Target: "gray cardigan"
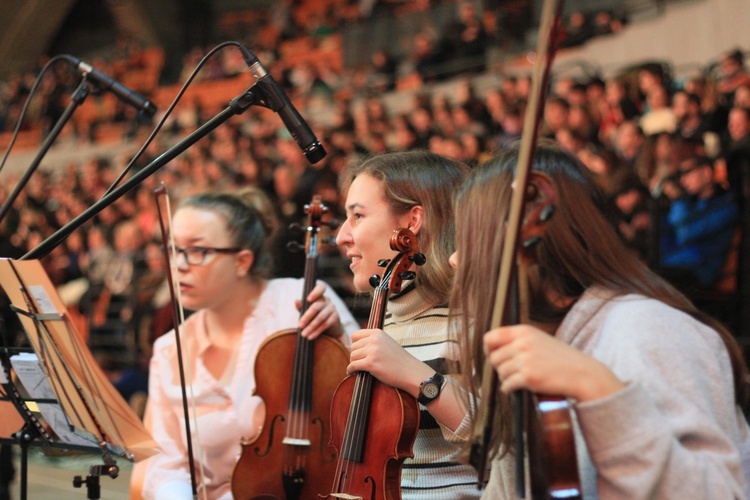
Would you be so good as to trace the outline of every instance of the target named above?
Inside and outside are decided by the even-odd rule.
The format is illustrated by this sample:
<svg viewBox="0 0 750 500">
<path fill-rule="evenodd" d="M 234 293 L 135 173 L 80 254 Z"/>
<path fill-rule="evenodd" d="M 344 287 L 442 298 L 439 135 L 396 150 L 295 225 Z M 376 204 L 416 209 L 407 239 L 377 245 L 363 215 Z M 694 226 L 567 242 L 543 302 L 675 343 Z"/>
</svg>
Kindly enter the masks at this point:
<svg viewBox="0 0 750 500">
<path fill-rule="evenodd" d="M 585 498 L 671 498 L 690 499 L 747 498 L 750 467 L 750 428 L 734 402 L 732 373 L 728 355 L 720 338 L 713 330 L 685 314 L 658 301 L 635 295 L 616 297 L 608 290 L 592 286 L 567 314 L 555 337 L 602 361 L 627 385 L 624 390 L 601 400 L 575 404 L 576 434 L 579 467 Z M 490 482 L 484 493 L 484 498 L 514 498 L 514 462 L 511 456 L 494 462 Z"/>
</svg>

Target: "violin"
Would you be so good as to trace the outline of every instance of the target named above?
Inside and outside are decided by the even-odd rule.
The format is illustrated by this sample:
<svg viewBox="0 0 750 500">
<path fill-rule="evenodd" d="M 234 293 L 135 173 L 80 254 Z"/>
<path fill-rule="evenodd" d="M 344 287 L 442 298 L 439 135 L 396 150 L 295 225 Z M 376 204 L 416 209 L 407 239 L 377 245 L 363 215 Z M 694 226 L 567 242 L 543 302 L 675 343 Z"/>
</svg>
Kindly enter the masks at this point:
<svg viewBox="0 0 750 500">
<path fill-rule="evenodd" d="M 242 452 L 231 477 L 231 488 L 234 499 L 312 499 L 327 488 L 336 468 L 336 453 L 328 444 L 331 438 L 328 424 L 332 397 L 338 385 L 345 377 L 349 359 L 348 350 L 337 340 L 323 334 L 312 341 L 304 339 L 299 328 L 280 331 L 266 339 L 259 348 L 254 368 L 256 383 L 254 394 L 263 399 L 267 411 L 261 432 L 253 439 L 241 442 Z M 321 226 L 334 224 L 321 221 L 328 209 L 316 195 L 310 204 L 305 206 L 308 219 L 306 238 L 306 256 L 301 314 L 308 309 L 307 297 L 315 286 Z"/>
<path fill-rule="evenodd" d="M 566 398 L 539 394 L 519 390 L 515 397 L 517 430 L 516 449 L 523 444 L 519 437 L 524 433 L 527 437 L 526 450 L 529 457 L 532 494 L 534 498 L 557 498 L 576 499 L 581 498 L 580 482 L 574 433 L 570 404 Z M 554 214 L 557 198 L 557 192 L 549 177 L 538 172 L 531 172 L 526 191 L 527 202 L 526 214 L 519 233 L 520 245 L 517 253 L 518 293 L 528 290 L 527 279 L 527 268 L 537 261 L 538 244 L 542 239 L 547 223 Z M 519 310 L 511 312 L 511 322 L 529 323 L 527 298 L 520 298 L 512 302 Z M 516 458 L 523 457 L 523 453 L 517 451 Z M 522 466 L 520 459 L 516 471 Z M 519 478 L 525 477 L 517 471 Z"/>
<path fill-rule="evenodd" d="M 542 11 L 542 19 L 530 97 L 527 107 L 508 217 L 505 223 L 505 245 L 500 259 L 500 268 L 491 327 L 528 322 L 526 270 L 535 261 L 537 244 L 541 241 L 547 221 L 552 217 L 557 199 L 556 189 L 549 178 L 530 169 L 542 114 L 540 104 L 548 84 L 553 52 L 561 17 L 562 3 L 554 0 L 545 0 Z M 517 391 L 513 398 L 516 469 L 516 494 L 523 499 L 526 493 L 525 460 L 528 452 L 532 496 L 538 498 L 580 498 L 581 494 L 571 414 L 566 398 L 536 395 L 526 391 Z M 471 461 L 477 467 L 480 487 L 486 485 L 489 458 L 498 451 L 497 437 L 494 428 L 500 417 L 496 405 L 499 389 L 498 378 L 493 366 L 485 359 L 482 374 L 482 398 L 474 428 Z"/>
<path fill-rule="evenodd" d="M 332 443 L 339 453 L 331 493 L 318 497 L 375 500 L 400 498 L 401 469 L 405 458 L 414 456 L 412 450 L 419 426 L 419 407 L 416 399 L 403 391 L 384 384 L 367 372 L 360 371 L 342 381 L 334 396 L 331 412 Z M 410 270 L 412 264 L 421 265 L 425 263 L 425 256 L 418 252 L 416 236 L 408 229 L 395 229 L 389 241 L 391 248 L 399 253 L 394 259 L 379 261 L 379 265 L 386 268 L 382 277 L 375 275 L 370 278 L 370 283 L 375 289 L 367 329 L 382 329 L 389 292 L 400 292 L 403 280 L 414 279 L 415 273 Z"/>
</svg>

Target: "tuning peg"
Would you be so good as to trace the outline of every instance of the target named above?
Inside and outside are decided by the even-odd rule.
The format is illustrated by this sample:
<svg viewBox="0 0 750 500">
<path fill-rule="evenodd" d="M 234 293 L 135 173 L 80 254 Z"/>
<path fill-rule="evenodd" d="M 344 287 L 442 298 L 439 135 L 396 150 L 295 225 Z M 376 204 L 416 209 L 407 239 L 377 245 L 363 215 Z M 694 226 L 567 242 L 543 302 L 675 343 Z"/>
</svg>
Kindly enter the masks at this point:
<svg viewBox="0 0 750 500">
<path fill-rule="evenodd" d="M 295 222 L 290 224 L 289 223 L 288 230 L 293 233 L 299 234 L 303 232 L 303 230 L 300 224 Z"/>
<path fill-rule="evenodd" d="M 372 275 L 369 279 L 369 283 L 373 288 L 377 288 L 379 285 L 381 281 L 381 277 L 377 275 Z"/>
<path fill-rule="evenodd" d="M 414 255 L 409 257 L 411 261 L 415 263 L 417 266 L 421 266 L 425 264 L 426 260 L 426 257 L 421 253 L 415 253 Z"/>
<path fill-rule="evenodd" d="M 535 235 L 523 241 L 522 246 L 527 249 L 532 247 L 541 242 L 542 238 L 540 237 L 541 236 Z"/>
<path fill-rule="evenodd" d="M 299 251 L 303 251 L 305 249 L 305 245 L 302 244 L 297 242 L 291 241 L 286 244 L 286 246 L 287 250 L 291 252 L 295 253 Z"/>
<path fill-rule="evenodd" d="M 391 259 L 380 259 L 379 261 L 378 259 L 377 265 L 380 267 L 385 267 L 389 264 L 390 260 Z"/>
<path fill-rule="evenodd" d="M 415 278 L 416 277 L 416 273 L 412 271 L 405 271 L 398 274 L 401 279 L 406 280 L 411 280 Z"/>
<path fill-rule="evenodd" d="M 545 222 L 547 221 L 554 215 L 556 208 L 553 204 L 547 204 L 542 210 L 540 214 L 540 219 Z"/>
</svg>

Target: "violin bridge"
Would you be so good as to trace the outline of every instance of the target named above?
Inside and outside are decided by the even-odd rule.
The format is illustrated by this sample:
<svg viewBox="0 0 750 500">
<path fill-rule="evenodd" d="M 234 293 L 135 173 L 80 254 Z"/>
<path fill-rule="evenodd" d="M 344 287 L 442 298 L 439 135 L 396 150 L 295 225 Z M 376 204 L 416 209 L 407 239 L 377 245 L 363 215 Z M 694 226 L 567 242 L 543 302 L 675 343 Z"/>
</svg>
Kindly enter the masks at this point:
<svg viewBox="0 0 750 500">
<path fill-rule="evenodd" d="M 303 446 L 310 447 L 312 442 L 308 439 L 304 439 L 288 437 L 282 439 L 282 443 L 286 445 L 299 446 Z"/>
</svg>

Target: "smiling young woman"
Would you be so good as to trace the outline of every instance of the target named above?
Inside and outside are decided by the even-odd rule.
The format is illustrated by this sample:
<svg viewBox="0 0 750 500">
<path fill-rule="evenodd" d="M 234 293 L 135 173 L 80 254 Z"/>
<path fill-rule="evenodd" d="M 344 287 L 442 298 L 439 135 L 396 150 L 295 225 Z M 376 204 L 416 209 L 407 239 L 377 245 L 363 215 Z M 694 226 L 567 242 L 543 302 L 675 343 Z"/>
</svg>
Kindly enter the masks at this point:
<svg viewBox="0 0 750 500">
<path fill-rule="evenodd" d="M 463 164 L 429 152 L 411 151 L 374 156 L 347 171 L 344 186 L 346 190 L 346 219 L 339 231 L 337 242 L 351 262 L 354 284 L 361 293 L 372 293 L 369 277 L 383 273 L 378 260 L 392 258 L 397 254 L 389 246 L 390 236 L 396 228 L 408 228 L 416 235 L 419 251 L 425 255 L 426 263 L 418 268 L 414 279 L 405 281 L 401 292 L 392 294 L 388 302 L 383 329 L 364 329 L 353 333 L 351 359 L 348 372 L 367 371 L 383 383 L 402 390 L 417 398 L 420 403 L 420 425 L 414 446 L 414 458 L 404 461 L 401 477 L 401 494 L 404 499 L 437 499 L 474 498 L 479 496 L 474 471 L 462 453 L 462 444 L 469 436 L 467 410 L 453 380 L 461 371 L 456 344 L 448 338 L 448 299 L 453 273 L 447 259 L 453 251 L 455 230 L 451 200 L 454 189 L 461 183 L 468 170 Z"/>
</svg>

